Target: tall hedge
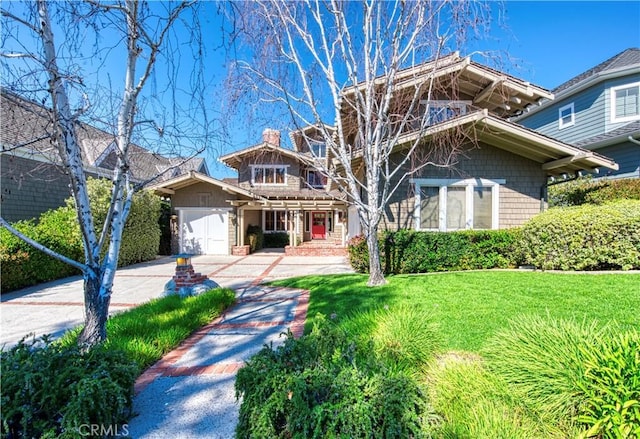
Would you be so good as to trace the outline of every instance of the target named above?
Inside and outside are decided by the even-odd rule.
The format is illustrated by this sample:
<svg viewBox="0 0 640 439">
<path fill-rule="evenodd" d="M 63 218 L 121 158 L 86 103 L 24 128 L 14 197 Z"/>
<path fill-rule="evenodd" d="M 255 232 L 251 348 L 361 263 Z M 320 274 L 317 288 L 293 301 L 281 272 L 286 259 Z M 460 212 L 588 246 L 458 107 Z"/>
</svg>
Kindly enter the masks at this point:
<svg viewBox="0 0 640 439">
<path fill-rule="evenodd" d="M 383 267 L 386 274 L 419 273 L 441 271 L 514 267 L 518 262 L 514 257 L 513 248 L 519 234 L 517 228 L 507 230 L 466 231 L 450 232 L 428 232 L 408 230 L 388 231 L 380 235 L 379 242 Z M 348 249 L 350 262 L 355 271 L 368 272 L 368 249 L 364 237 L 355 237 L 350 241 Z"/>
<path fill-rule="evenodd" d="M 5 292 L 79 273 L 73 268 L 35 249 L 9 233 L 6 229 L 0 228 L 0 274 L 2 278 L 1 291 Z M 119 267 L 153 259 L 157 256 L 160 240 L 160 229 L 158 223 L 161 207 L 160 198 L 147 191 L 143 191 L 134 196 L 129 217 L 124 229 L 119 259 Z M 38 220 L 20 221 L 14 224 L 19 231 L 52 249 L 77 261 L 82 261 L 84 253 L 80 236 L 80 230 L 72 197 L 63 207 L 43 213 Z M 88 191 L 98 234 L 105 219 L 109 204 L 111 184 L 110 180 L 90 179 L 88 181 Z"/>
<path fill-rule="evenodd" d="M 640 178 L 624 179 L 615 180 L 603 179 L 594 180 L 592 177 L 584 177 L 579 179 L 550 186 L 548 190 L 549 205 L 553 207 L 564 206 L 571 206 L 587 204 L 601 204 L 613 201 L 626 199 L 629 200 L 640 200 Z"/>
<path fill-rule="evenodd" d="M 628 200 L 598 205 L 586 205 L 561 208 L 553 208 L 536 216 L 523 226 L 521 239 L 518 248 L 524 262 L 542 269 L 576 270 L 623 269 L 640 269 L 640 201 Z"/>
</svg>

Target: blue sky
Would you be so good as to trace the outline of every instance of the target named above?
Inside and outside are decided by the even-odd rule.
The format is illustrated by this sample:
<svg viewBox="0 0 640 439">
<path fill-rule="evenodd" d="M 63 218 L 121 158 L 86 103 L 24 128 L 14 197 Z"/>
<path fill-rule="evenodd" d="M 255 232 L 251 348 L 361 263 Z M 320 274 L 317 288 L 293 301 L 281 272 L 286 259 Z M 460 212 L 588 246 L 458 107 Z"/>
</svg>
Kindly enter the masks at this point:
<svg viewBox="0 0 640 439">
<path fill-rule="evenodd" d="M 571 78 L 602 62 L 627 48 L 640 46 L 640 1 L 614 2 L 576 1 L 566 2 L 544 1 L 537 2 L 525 1 L 510 1 L 505 3 L 507 30 L 494 28 L 495 40 L 487 42 L 489 46 L 496 47 L 507 52 L 512 56 L 520 60 L 520 67 L 509 72 L 544 88 L 552 89 Z"/>
</svg>

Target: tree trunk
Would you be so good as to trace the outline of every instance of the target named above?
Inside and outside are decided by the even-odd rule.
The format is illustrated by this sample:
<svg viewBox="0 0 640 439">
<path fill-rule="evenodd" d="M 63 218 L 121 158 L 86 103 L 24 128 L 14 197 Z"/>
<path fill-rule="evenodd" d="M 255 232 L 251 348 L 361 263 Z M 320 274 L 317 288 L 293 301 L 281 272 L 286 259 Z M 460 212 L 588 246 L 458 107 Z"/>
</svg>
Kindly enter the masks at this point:
<svg viewBox="0 0 640 439">
<path fill-rule="evenodd" d="M 85 325 L 78 339 L 78 344 L 84 348 L 88 348 L 102 342 L 106 339 L 106 324 L 110 300 L 110 295 L 100 295 L 101 283 L 101 276 L 91 275 L 85 275 L 84 286 L 85 318 Z"/>
<path fill-rule="evenodd" d="M 367 285 L 370 286 L 379 286 L 387 283 L 381 265 L 378 238 L 377 227 L 373 230 L 369 230 L 367 234 L 367 243 L 369 254 L 369 279 Z"/>
</svg>

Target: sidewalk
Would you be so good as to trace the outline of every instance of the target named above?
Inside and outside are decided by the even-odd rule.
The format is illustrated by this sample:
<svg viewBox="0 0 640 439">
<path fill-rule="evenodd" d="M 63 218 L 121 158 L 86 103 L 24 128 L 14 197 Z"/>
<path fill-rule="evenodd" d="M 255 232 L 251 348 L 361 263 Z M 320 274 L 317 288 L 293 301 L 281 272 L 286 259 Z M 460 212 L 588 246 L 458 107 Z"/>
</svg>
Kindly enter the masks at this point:
<svg viewBox="0 0 640 439">
<path fill-rule="evenodd" d="M 129 421 L 128 430 L 132 437 L 144 439 L 158 438 L 211 439 L 233 438 L 238 418 L 239 404 L 236 400 L 234 386 L 236 371 L 254 354 L 266 344 L 283 342 L 282 334 L 289 329 L 298 337 L 303 332 L 309 297 L 306 290 L 277 288 L 260 285 L 262 281 L 296 275 L 325 273 L 329 272 L 342 273 L 351 271 L 342 258 L 295 258 L 278 255 L 257 256 L 242 258 L 210 273 L 210 277 L 225 286 L 235 284 L 237 303 L 222 316 L 195 333 L 181 345 L 149 369 L 137 380 L 134 407 L 135 416 Z M 251 272 L 255 277 L 249 282 Z"/>
</svg>

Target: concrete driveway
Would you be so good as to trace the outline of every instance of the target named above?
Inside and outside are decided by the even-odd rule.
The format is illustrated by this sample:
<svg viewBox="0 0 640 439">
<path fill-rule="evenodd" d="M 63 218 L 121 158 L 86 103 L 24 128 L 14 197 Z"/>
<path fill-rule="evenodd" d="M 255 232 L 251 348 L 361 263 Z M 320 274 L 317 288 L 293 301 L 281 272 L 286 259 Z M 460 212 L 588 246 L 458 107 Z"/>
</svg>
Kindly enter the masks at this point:
<svg viewBox="0 0 640 439">
<path fill-rule="evenodd" d="M 2 295 L 0 310 L 0 346 L 10 347 L 27 334 L 33 333 L 37 336 L 48 334 L 58 337 L 67 330 L 82 323 L 84 314 L 82 281 L 81 277 L 71 277 L 31 287 Z M 348 273 L 352 271 L 345 257 L 286 256 L 280 251 L 266 251 L 247 256 L 196 256 L 191 260 L 195 271 L 205 274 L 222 286 L 232 288 L 241 296 L 243 290 L 256 283 L 303 275 Z M 110 309 L 111 313 L 131 308 L 154 298 L 162 297 L 165 283 L 174 275 L 175 260 L 167 256 L 156 260 L 119 269 L 115 278 Z"/>
</svg>

